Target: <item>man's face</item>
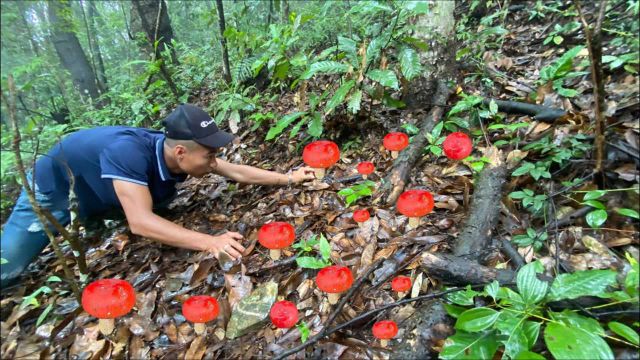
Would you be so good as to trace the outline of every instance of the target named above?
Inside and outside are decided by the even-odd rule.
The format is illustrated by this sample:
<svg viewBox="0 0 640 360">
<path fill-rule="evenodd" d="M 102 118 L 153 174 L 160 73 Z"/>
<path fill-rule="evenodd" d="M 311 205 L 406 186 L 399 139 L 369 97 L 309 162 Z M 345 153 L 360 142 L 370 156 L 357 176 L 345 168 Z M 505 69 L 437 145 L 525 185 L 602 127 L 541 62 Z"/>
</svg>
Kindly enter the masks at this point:
<svg viewBox="0 0 640 360">
<path fill-rule="evenodd" d="M 218 149 L 208 148 L 198 144 L 196 146 L 189 148 L 182 146 L 176 146 L 176 153 L 180 169 L 184 172 L 190 175 L 198 178 L 212 172 L 217 165 L 215 156 Z"/>
</svg>

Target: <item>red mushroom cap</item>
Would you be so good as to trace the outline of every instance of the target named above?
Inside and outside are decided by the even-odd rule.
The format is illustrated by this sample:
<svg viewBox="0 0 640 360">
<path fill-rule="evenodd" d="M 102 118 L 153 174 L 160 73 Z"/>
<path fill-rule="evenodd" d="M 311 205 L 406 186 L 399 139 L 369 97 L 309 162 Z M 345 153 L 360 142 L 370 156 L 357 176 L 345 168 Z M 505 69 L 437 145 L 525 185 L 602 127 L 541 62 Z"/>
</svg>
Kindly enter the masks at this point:
<svg viewBox="0 0 640 360">
<path fill-rule="evenodd" d="M 392 281 L 391 285 L 393 290 L 397 292 L 404 292 L 408 291 L 411 287 L 411 280 L 409 277 L 405 276 L 396 276 Z"/>
<path fill-rule="evenodd" d="M 219 315 L 219 305 L 216 299 L 210 296 L 202 295 L 197 296 L 192 296 L 183 303 L 182 308 L 182 313 L 185 318 L 194 323 L 205 323 L 214 319 Z"/>
<path fill-rule="evenodd" d="M 370 215 L 368 211 L 369 210 L 356 210 L 355 212 L 354 210 L 353 217 L 354 221 L 359 222 L 364 222 L 370 219 Z"/>
<path fill-rule="evenodd" d="M 340 156 L 340 152 L 338 147 L 333 141 L 319 140 L 306 145 L 303 151 L 303 161 L 309 166 L 313 168 L 329 168 L 339 160 Z"/>
<path fill-rule="evenodd" d="M 396 206 L 398 211 L 402 214 L 408 217 L 421 217 L 431 212 L 434 205 L 433 197 L 430 192 L 423 190 L 408 190 L 401 194 L 398 199 Z"/>
<path fill-rule="evenodd" d="M 289 301 L 283 300 L 275 303 L 272 307 L 270 311 L 270 317 L 272 322 L 276 327 L 281 328 L 290 328 L 296 324 L 298 320 L 298 312 L 297 308 L 295 304 Z"/>
<path fill-rule="evenodd" d="M 116 318 L 125 315 L 132 309 L 136 302 L 136 298 L 134 289 L 131 284 L 124 280 L 116 279 L 102 279 L 90 283 L 83 291 L 81 300 L 83 309 L 91 315 L 100 319 L 107 319 Z"/>
<path fill-rule="evenodd" d="M 459 160 L 463 159 L 467 157 L 471 154 L 472 150 L 472 142 L 470 138 L 465 134 L 461 132 L 455 132 L 448 135 L 443 143 L 443 149 L 446 156 L 450 159 L 455 160 Z"/>
<path fill-rule="evenodd" d="M 258 232 L 258 240 L 260 244 L 269 249 L 282 249 L 291 245 L 295 239 L 295 230 L 293 226 L 285 222 L 272 222 L 263 225 Z"/>
<path fill-rule="evenodd" d="M 390 151 L 400 151 L 407 147 L 409 143 L 409 139 L 406 133 L 398 132 L 393 132 L 395 133 L 390 133 L 385 136 L 383 140 L 383 144 L 386 149 Z"/>
<path fill-rule="evenodd" d="M 397 335 L 398 329 L 397 325 L 394 321 L 390 320 L 382 320 L 384 321 L 379 321 L 374 324 L 372 328 L 373 335 L 378 339 L 386 340 L 391 339 Z"/>
<path fill-rule="evenodd" d="M 353 277 L 349 267 L 334 265 L 321 269 L 318 273 L 316 279 L 316 283 L 319 289 L 327 293 L 340 293 L 345 291 L 350 288 L 353 282 Z"/>
<path fill-rule="evenodd" d="M 373 163 L 372 162 L 368 162 L 364 161 L 366 162 L 362 162 L 357 165 L 357 169 L 358 173 L 364 175 L 368 175 L 374 172 L 375 168 Z"/>
</svg>

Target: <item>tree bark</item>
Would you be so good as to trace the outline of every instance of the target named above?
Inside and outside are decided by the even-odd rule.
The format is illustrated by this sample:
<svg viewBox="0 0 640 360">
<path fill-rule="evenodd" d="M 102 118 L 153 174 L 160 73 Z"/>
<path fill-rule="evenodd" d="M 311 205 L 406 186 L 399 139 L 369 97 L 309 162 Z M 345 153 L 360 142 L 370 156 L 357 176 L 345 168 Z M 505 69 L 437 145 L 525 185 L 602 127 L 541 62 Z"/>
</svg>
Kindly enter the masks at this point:
<svg viewBox="0 0 640 360">
<path fill-rule="evenodd" d="M 99 42 L 99 38 L 98 33 L 96 29 L 96 22 L 100 15 L 99 15 L 95 6 L 95 2 L 91 1 L 87 1 L 88 5 L 89 28 L 91 32 L 90 41 L 93 52 L 96 58 L 97 66 L 96 70 L 99 82 L 102 87 L 106 92 L 107 88 L 107 81 L 104 63 L 102 54 Z"/>
<path fill-rule="evenodd" d="M 72 10 L 69 2 L 65 0 L 56 0 L 48 3 L 48 13 L 52 28 L 52 40 L 57 54 L 62 64 L 71 74 L 73 81 L 79 88 L 81 95 L 89 95 L 91 99 L 97 102 L 100 92 L 95 81 L 95 75 L 91 66 L 85 54 L 73 29 L 73 23 L 71 18 Z"/>
<path fill-rule="evenodd" d="M 165 49 L 169 48 L 171 56 L 171 61 L 175 64 L 179 64 L 175 50 L 171 45 L 174 35 L 167 9 L 166 4 L 164 0 L 136 0 L 132 2 L 131 15 L 131 27 L 135 38 L 135 33 L 144 32 L 149 44 L 144 44 L 143 49 L 150 49 L 151 52 L 156 52 L 156 55 L 163 53 Z M 157 41 L 157 47 L 153 46 Z M 161 56 L 155 56 L 159 59 Z"/>
<path fill-rule="evenodd" d="M 222 49 L 223 65 L 223 72 L 225 81 L 229 84 L 232 82 L 229 63 L 228 52 L 226 42 L 224 35 L 225 29 L 225 24 L 224 9 L 223 5 L 222 0 L 216 0 L 216 3 L 219 17 L 220 41 Z"/>
<path fill-rule="evenodd" d="M 34 38 L 33 34 L 31 30 L 31 26 L 27 20 L 25 13 L 27 9 L 25 7 L 25 2 L 17 1 L 18 10 L 20 14 L 20 19 L 25 30 L 26 30 L 32 50 L 35 56 L 40 56 L 40 51 L 39 47 Z"/>
</svg>

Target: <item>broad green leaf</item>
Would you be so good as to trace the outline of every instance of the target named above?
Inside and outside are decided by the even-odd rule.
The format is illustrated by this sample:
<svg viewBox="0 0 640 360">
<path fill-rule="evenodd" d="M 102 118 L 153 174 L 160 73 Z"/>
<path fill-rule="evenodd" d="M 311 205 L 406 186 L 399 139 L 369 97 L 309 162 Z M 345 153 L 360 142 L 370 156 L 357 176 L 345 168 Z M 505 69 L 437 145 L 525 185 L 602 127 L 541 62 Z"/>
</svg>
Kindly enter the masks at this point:
<svg viewBox="0 0 640 360">
<path fill-rule="evenodd" d="M 555 359 L 613 359 L 614 356 L 608 344 L 599 336 L 578 328 L 573 327 L 569 327 L 559 323 L 549 323 L 544 332 L 545 343 Z"/>
<path fill-rule="evenodd" d="M 636 211 L 632 209 L 626 208 L 618 208 L 617 207 L 616 212 L 624 216 L 631 217 L 631 218 L 640 219 L 640 214 Z"/>
<path fill-rule="evenodd" d="M 400 52 L 399 56 L 400 58 L 400 63 L 401 71 L 403 75 L 407 80 L 411 80 L 420 74 L 422 70 L 418 54 L 415 50 L 409 47 L 404 47 Z"/>
<path fill-rule="evenodd" d="M 606 191 L 600 190 L 594 190 L 586 193 L 583 200 L 592 200 L 597 199 L 601 197 L 606 194 Z"/>
<path fill-rule="evenodd" d="M 537 341 L 539 334 L 541 326 L 541 323 L 533 321 L 527 321 L 529 320 L 523 322 L 523 331 L 527 339 L 529 348 L 533 347 Z"/>
<path fill-rule="evenodd" d="M 497 298 L 501 300 L 501 304 L 506 305 L 512 304 L 514 308 L 519 310 L 524 309 L 525 303 L 521 295 L 517 293 L 509 288 L 505 287 L 500 287 L 498 291 Z"/>
<path fill-rule="evenodd" d="M 346 196 L 354 194 L 356 192 L 351 188 L 347 188 L 340 190 L 338 193 L 338 195 L 342 196 Z"/>
<path fill-rule="evenodd" d="M 497 349 L 498 345 L 494 331 L 489 331 L 482 333 L 467 333 L 463 331 L 457 331 L 454 335 L 446 339 L 442 352 L 438 355 L 442 359 L 492 359 Z"/>
<path fill-rule="evenodd" d="M 379 36 L 375 38 L 371 41 L 367 47 L 366 54 L 366 65 L 377 59 L 380 55 L 382 47 L 384 46 L 387 41 L 386 37 Z"/>
<path fill-rule="evenodd" d="M 346 73 L 349 69 L 349 65 L 334 61 L 321 61 L 311 64 L 310 68 L 300 78 L 304 80 L 309 79 L 314 76 L 312 75 L 319 74 L 337 74 Z"/>
<path fill-rule="evenodd" d="M 606 210 L 606 208 L 604 204 L 597 200 L 587 200 L 582 203 L 584 204 L 593 207 L 597 209 Z"/>
<path fill-rule="evenodd" d="M 498 106 L 496 102 L 493 99 L 490 101 L 489 108 L 492 114 L 496 114 L 498 111 Z"/>
<path fill-rule="evenodd" d="M 464 306 L 468 306 L 473 305 L 473 298 L 480 293 L 476 292 L 478 291 L 472 290 L 469 285 L 466 290 L 456 291 L 445 295 L 446 300 L 458 305 Z"/>
<path fill-rule="evenodd" d="M 315 137 L 320 137 L 322 133 L 323 129 L 323 125 L 322 118 L 320 114 L 316 112 L 313 116 L 311 121 L 309 123 L 307 132 L 310 136 Z"/>
<path fill-rule="evenodd" d="M 366 74 L 368 78 L 383 85 L 383 86 L 392 88 L 396 90 L 399 89 L 399 85 L 398 80 L 394 72 L 390 70 L 385 70 L 375 69 L 371 70 Z"/>
<path fill-rule="evenodd" d="M 467 310 L 466 308 L 456 305 L 449 304 L 443 302 L 443 305 L 445 309 L 449 315 L 455 318 L 458 318 L 461 314 Z"/>
<path fill-rule="evenodd" d="M 53 275 L 51 276 L 49 276 L 46 281 L 49 282 L 62 282 L 62 279 L 60 277 Z"/>
<path fill-rule="evenodd" d="M 458 101 L 449 112 L 447 116 L 449 117 L 457 113 L 469 110 L 473 108 L 482 102 L 483 98 L 478 96 L 470 95 L 471 96 L 466 96 L 461 100 Z"/>
<path fill-rule="evenodd" d="M 604 210 L 599 209 L 591 212 L 586 215 L 586 220 L 589 226 L 593 228 L 597 228 L 604 224 L 607 219 L 608 216 L 606 211 Z"/>
<path fill-rule="evenodd" d="M 568 309 L 566 309 L 561 312 L 556 312 L 548 311 L 551 318 L 562 323 L 567 326 L 578 328 L 588 332 L 596 335 L 603 336 L 605 333 L 603 328 L 597 320 L 583 316 L 575 312 Z"/>
<path fill-rule="evenodd" d="M 563 87 L 556 88 L 558 95 L 565 97 L 574 97 L 578 95 L 579 94 L 578 91 L 572 89 L 568 89 Z"/>
<path fill-rule="evenodd" d="M 624 283 L 626 293 L 632 296 L 638 296 L 639 292 L 639 282 L 640 284 L 639 273 L 640 273 L 639 264 L 635 258 L 628 253 L 625 253 L 625 256 L 629 262 L 631 268 L 628 272 L 625 278 Z"/>
<path fill-rule="evenodd" d="M 348 109 L 354 114 L 357 114 L 361 107 L 362 93 L 362 91 L 358 89 L 358 90 L 354 91 L 351 95 L 347 105 Z"/>
<path fill-rule="evenodd" d="M 466 311 L 459 316 L 455 326 L 456 329 L 458 329 L 470 332 L 477 332 L 488 328 L 493 325 L 500 315 L 500 313 L 492 309 L 484 307 L 480 307 L 478 308 L 474 308 Z"/>
<path fill-rule="evenodd" d="M 356 41 L 352 40 L 352 39 L 341 36 L 338 36 L 338 43 L 339 49 L 340 51 L 344 51 L 352 62 L 355 61 L 357 62 L 357 45 Z"/>
<path fill-rule="evenodd" d="M 36 327 L 39 327 L 44 321 L 53 308 L 54 303 L 50 303 L 39 316 L 36 323 Z"/>
<path fill-rule="evenodd" d="M 560 274 L 556 277 L 551 286 L 547 297 L 547 301 L 555 301 L 565 299 L 573 299 L 584 296 L 600 296 L 606 292 L 608 286 L 613 286 L 616 282 L 616 272 L 611 270 L 588 270 L 571 273 Z"/>
<path fill-rule="evenodd" d="M 545 360 L 545 357 L 537 353 L 536 353 L 529 351 L 523 351 L 515 356 L 513 359 L 516 360 Z"/>
<path fill-rule="evenodd" d="M 429 10 L 428 3 L 424 1 L 420 1 L 410 0 L 405 2 L 405 9 L 412 12 L 414 14 L 425 14 L 429 13 Z"/>
<path fill-rule="evenodd" d="M 296 260 L 297 265 L 302 268 L 319 269 L 325 268 L 326 267 L 330 265 L 329 263 L 323 260 L 312 257 L 297 257 Z"/>
<path fill-rule="evenodd" d="M 503 311 L 500 315 L 500 319 L 496 322 L 495 326 L 502 336 L 498 339 L 505 345 L 505 355 L 511 358 L 522 351 L 529 350 L 529 343 L 523 329 L 523 324 L 525 320 L 520 314 L 506 311 Z"/>
<path fill-rule="evenodd" d="M 538 279 L 536 274 L 543 272 L 543 266 L 538 260 L 522 267 L 517 274 L 516 281 L 518 290 L 527 305 L 532 305 L 537 303 L 545 297 L 548 287 L 547 283 Z"/>
<path fill-rule="evenodd" d="M 330 260 L 331 251 L 331 247 L 327 240 L 323 234 L 321 234 L 320 237 L 319 243 L 319 247 L 320 253 L 323 259 L 323 260 L 328 261 Z"/>
<path fill-rule="evenodd" d="M 307 119 L 305 118 L 301 118 L 291 130 L 289 136 L 290 139 L 294 138 L 299 132 L 303 124 L 304 125 L 307 121 Z"/>
<path fill-rule="evenodd" d="M 640 345 L 640 339 L 638 333 L 628 326 L 624 324 L 615 321 L 613 322 L 609 322 L 608 325 L 609 329 L 615 333 L 621 336 L 630 342 L 636 345 Z"/>
<path fill-rule="evenodd" d="M 310 334 L 310 330 L 306 323 L 303 321 L 296 325 L 296 326 L 300 332 L 301 336 L 301 341 L 302 343 L 306 342 Z"/>
<path fill-rule="evenodd" d="M 325 116 L 331 113 L 333 109 L 342 103 L 348 93 L 355 84 L 355 80 L 350 80 L 341 85 L 336 91 L 331 99 L 326 104 L 324 112 Z"/>
<path fill-rule="evenodd" d="M 297 112 L 286 115 L 278 121 L 274 127 L 270 128 L 266 136 L 265 140 L 271 140 L 281 134 L 283 130 L 287 127 L 294 121 L 307 113 L 305 112 Z"/>
<path fill-rule="evenodd" d="M 498 293 L 500 287 L 498 281 L 495 280 L 489 284 L 485 286 L 485 293 L 493 298 L 494 300 L 497 299 Z"/>
</svg>

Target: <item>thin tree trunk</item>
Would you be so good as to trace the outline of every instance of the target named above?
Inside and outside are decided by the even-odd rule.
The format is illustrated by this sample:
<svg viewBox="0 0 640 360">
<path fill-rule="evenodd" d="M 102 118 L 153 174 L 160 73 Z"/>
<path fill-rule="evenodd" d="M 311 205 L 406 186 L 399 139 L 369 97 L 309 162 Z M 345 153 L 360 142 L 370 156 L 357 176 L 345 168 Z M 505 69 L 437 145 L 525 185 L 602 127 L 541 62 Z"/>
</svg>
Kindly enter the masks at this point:
<svg viewBox="0 0 640 360">
<path fill-rule="evenodd" d="M 269 9 L 267 23 L 267 29 L 268 29 L 271 23 L 273 11 L 273 0 L 269 0 Z"/>
<path fill-rule="evenodd" d="M 98 33 L 96 29 L 96 23 L 100 16 L 97 11 L 94 1 L 88 1 L 89 11 L 88 18 L 89 16 L 89 28 L 91 32 L 92 36 L 90 37 L 92 49 L 97 61 L 97 66 L 96 70 L 98 77 L 99 82 L 104 90 L 105 92 L 107 89 L 107 82 L 105 68 L 102 54 L 100 46 L 99 41 Z"/>
<path fill-rule="evenodd" d="M 21 1 L 16 1 L 20 15 L 20 19 L 25 30 L 26 30 L 32 50 L 35 56 L 40 56 L 40 51 L 39 47 L 34 38 L 33 34 L 31 30 L 31 26 L 27 20 L 25 14 L 27 9 L 25 7 L 25 3 Z"/>
<path fill-rule="evenodd" d="M 229 85 L 232 81 L 230 70 L 228 54 L 226 40 L 224 36 L 225 28 L 225 24 L 224 9 L 223 5 L 222 0 L 216 0 L 216 3 L 219 17 L 220 41 L 222 49 L 223 54 L 223 67 L 224 79 Z"/>
<path fill-rule="evenodd" d="M 52 1 L 48 3 L 48 13 L 52 28 L 52 38 L 55 49 L 62 64 L 71 74 L 73 81 L 79 88 L 81 95 L 89 95 L 98 105 L 98 99 L 100 92 L 95 81 L 95 75 L 91 66 L 83 50 L 73 29 L 73 23 L 71 17 L 72 11 L 69 1 Z"/>
<path fill-rule="evenodd" d="M 283 21 L 286 25 L 289 21 L 290 9 L 288 0 L 281 0 L 284 2 L 282 6 L 283 6 Z"/>
</svg>

